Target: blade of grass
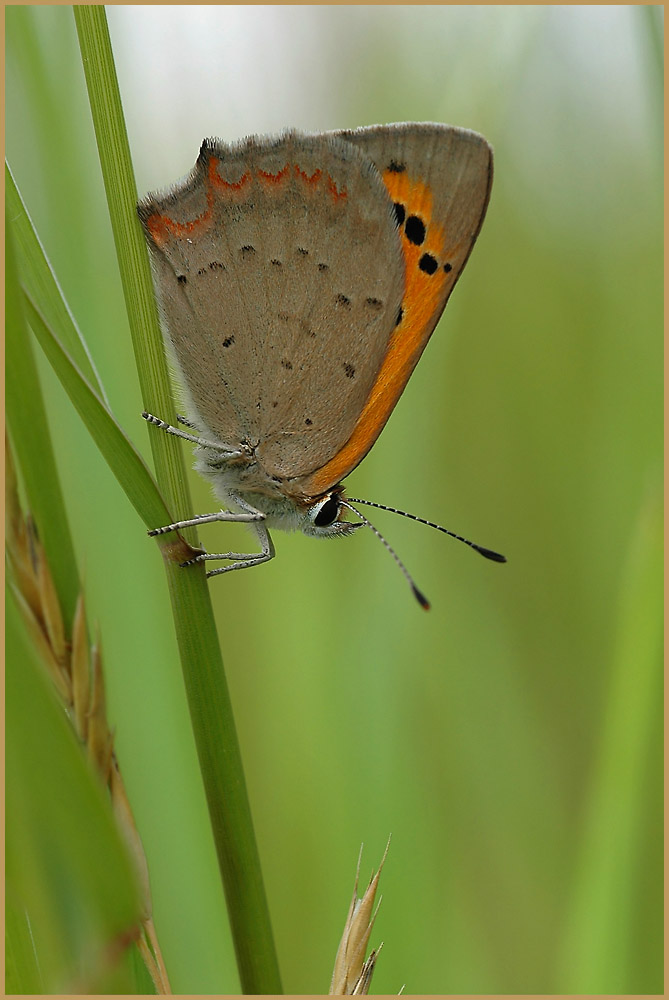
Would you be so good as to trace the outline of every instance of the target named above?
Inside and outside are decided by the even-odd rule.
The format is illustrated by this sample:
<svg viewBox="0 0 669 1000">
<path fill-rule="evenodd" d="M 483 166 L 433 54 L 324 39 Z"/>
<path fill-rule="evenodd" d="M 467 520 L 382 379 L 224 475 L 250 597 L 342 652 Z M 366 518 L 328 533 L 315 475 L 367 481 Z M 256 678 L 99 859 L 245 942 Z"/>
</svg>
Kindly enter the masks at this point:
<svg viewBox="0 0 669 1000">
<path fill-rule="evenodd" d="M 27 615 L 36 627 L 36 632 L 22 619 L 26 635 L 8 644 L 9 661 L 20 663 L 22 679 L 28 662 L 21 650 L 39 635 L 37 649 L 51 653 L 41 667 L 55 666 L 51 679 L 65 699 L 63 707 L 72 703 L 64 675 L 65 638 L 72 635 L 72 620 L 78 616 L 64 602 L 74 594 L 75 607 L 80 585 L 72 540 L 63 499 L 25 313 L 31 312 L 33 329 L 43 321 L 21 288 L 11 225 L 6 224 L 6 248 L 7 358 L 12 376 L 7 380 L 8 414 L 34 524 L 40 526 L 40 536 L 25 545 L 30 554 L 28 573 L 36 573 L 33 585 L 42 602 L 39 618 Z M 56 878 L 57 866 L 42 858 L 27 814 L 19 820 L 21 852 L 16 851 L 9 876 L 20 899 L 13 899 L 8 909 L 13 965 L 8 972 L 21 986 L 45 974 L 49 987 L 63 985 L 53 962 L 52 946 L 56 940 L 55 954 L 69 955 L 73 976 L 77 956 L 90 952 L 90 942 L 72 939 L 66 947 L 59 937 L 66 912 L 85 904 L 83 884 L 71 874 L 81 859 L 81 846 L 71 845 L 70 857 L 60 851 L 59 864 L 70 867 L 70 878 Z M 28 754 L 28 780 L 24 774 L 19 781 L 27 802 L 31 795 L 41 801 L 40 776 L 34 769 L 34 752 Z M 16 505 L 8 499 L 10 518 L 7 542 L 13 573 L 20 569 L 20 550 L 12 531 Z M 73 365 L 76 378 L 89 392 L 117 437 L 121 434 L 108 412 Z M 39 240 L 34 241 L 33 275 L 49 274 Z M 42 871 L 36 883 L 20 877 L 27 858 Z M 146 981 L 147 972 L 135 974 L 133 963 L 133 979 L 124 980 L 126 990 Z M 19 754 L 13 754 L 7 780 L 16 781 Z M 41 743 L 53 737 L 45 727 L 32 725 Z M 54 826 L 34 816 L 37 827 L 48 830 L 52 842 Z M 60 773 L 68 783 L 73 777 L 63 762 Z M 16 582 L 15 600 L 20 598 L 20 581 L 27 579 L 21 572 Z M 146 467 L 143 474 L 156 496 L 157 490 Z M 105 869 L 110 864 L 98 852 L 95 856 Z M 91 872 L 92 886 L 99 883 L 98 873 Z M 12 718 L 18 709 L 15 699 L 10 706 Z M 56 350 L 61 347 L 47 330 Z M 56 600 L 50 590 L 49 581 L 55 586 Z M 142 459 L 126 444 L 137 461 Z M 35 610 L 29 602 L 24 608 Z"/>
<path fill-rule="evenodd" d="M 31 328 L 67 393 L 126 494 L 146 525 L 150 528 L 161 522 L 169 523 L 171 516 L 150 471 L 142 458 L 48 326 L 32 301 L 28 298 L 26 302 L 27 315 Z"/>
<path fill-rule="evenodd" d="M 664 129 L 664 74 L 663 55 L 664 11 L 662 5 L 643 4 L 634 10 L 635 15 L 641 22 L 641 33 L 644 37 L 644 44 L 641 57 L 646 71 L 649 96 L 653 103 L 653 108 L 657 125 L 658 151 L 658 162 L 662 164 Z"/>
<path fill-rule="evenodd" d="M 34 334 L 71 400 L 133 505 L 149 528 L 173 520 L 150 471 L 103 401 L 99 380 L 91 383 L 63 343 L 71 344 L 80 362 L 85 363 L 89 356 L 86 343 L 74 324 L 69 307 L 51 269 L 10 170 L 6 167 L 8 211 L 13 220 L 8 232 L 21 236 L 17 264 L 24 286 L 23 310 Z M 20 372 L 19 363 L 22 359 L 12 354 L 10 362 L 13 371 Z M 21 400 L 34 396 L 34 390 L 22 393 Z M 33 385 L 18 378 L 13 386 Z M 45 318 L 45 310 L 52 318 L 53 327 Z M 29 466 L 39 468 L 39 462 Z M 90 365 L 85 368 L 91 373 Z"/>
<path fill-rule="evenodd" d="M 662 509 L 657 493 L 641 510 L 638 527 L 632 539 L 622 589 L 608 703 L 585 816 L 583 838 L 574 879 L 571 911 L 568 915 L 563 943 L 560 993 L 630 993 L 638 989 L 638 976 L 631 947 L 634 924 L 639 918 L 639 905 L 635 897 L 635 858 L 642 857 L 642 788 L 653 730 L 653 716 L 662 696 Z M 661 992 L 661 982 L 649 988 L 649 992 Z"/>
<path fill-rule="evenodd" d="M 10 168 L 5 163 L 5 183 L 7 222 L 11 229 L 16 248 L 17 265 L 22 286 L 33 301 L 38 303 L 48 326 L 53 329 L 84 375 L 107 406 L 109 405 L 86 343 L 72 315 L 24 204 Z"/>
<path fill-rule="evenodd" d="M 6 217 L 6 365 L 10 377 L 6 379 L 6 404 L 11 436 L 22 472 L 31 511 L 40 528 L 42 541 L 53 570 L 54 582 L 68 627 L 72 625 L 79 589 L 77 565 L 45 411 L 31 340 L 26 325 L 11 228 Z"/>
<path fill-rule="evenodd" d="M 184 572 L 168 557 L 165 564 L 192 723 L 224 888 L 243 992 L 252 994 L 281 992 L 280 977 L 232 710 L 204 572 L 200 567 Z M 137 194 L 104 7 L 85 5 L 73 7 L 118 258 L 145 407 L 172 422 L 175 415 L 145 245 L 135 210 Z M 179 442 L 165 434 L 150 434 L 159 486 L 169 505 L 181 518 L 191 510 Z"/>
<path fill-rule="evenodd" d="M 8 994 L 44 994 L 46 991 L 37 959 L 29 920 L 24 908 L 18 906 L 12 897 L 11 890 L 6 893 L 5 916 L 5 989 Z"/>
</svg>

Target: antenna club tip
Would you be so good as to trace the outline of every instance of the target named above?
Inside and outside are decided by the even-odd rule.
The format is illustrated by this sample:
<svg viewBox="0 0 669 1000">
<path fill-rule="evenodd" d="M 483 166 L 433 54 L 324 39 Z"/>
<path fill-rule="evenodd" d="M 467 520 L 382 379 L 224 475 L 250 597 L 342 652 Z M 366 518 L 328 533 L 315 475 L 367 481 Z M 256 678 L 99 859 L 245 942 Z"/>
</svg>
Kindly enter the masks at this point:
<svg viewBox="0 0 669 1000">
<path fill-rule="evenodd" d="M 507 561 L 505 556 L 492 550 L 480 546 L 476 546 L 476 550 L 483 556 L 488 559 L 500 563 L 506 563 Z"/>
<path fill-rule="evenodd" d="M 430 603 L 425 596 L 416 586 L 412 584 L 412 588 L 414 595 L 421 606 L 424 610 L 428 611 L 431 607 Z"/>
</svg>

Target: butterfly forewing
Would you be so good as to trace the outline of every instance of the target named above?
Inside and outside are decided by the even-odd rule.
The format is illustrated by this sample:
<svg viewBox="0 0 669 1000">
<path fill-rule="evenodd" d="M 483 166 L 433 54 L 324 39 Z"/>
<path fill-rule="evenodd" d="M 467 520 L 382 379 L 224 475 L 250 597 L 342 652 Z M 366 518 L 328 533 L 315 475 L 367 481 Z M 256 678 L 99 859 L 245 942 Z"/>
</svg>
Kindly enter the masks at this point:
<svg viewBox="0 0 669 1000">
<path fill-rule="evenodd" d="M 346 476 L 364 457 L 380 433 L 420 357 L 475 242 L 486 211 L 492 178 L 492 152 L 486 141 L 476 133 L 436 124 L 375 126 L 336 134 L 368 155 L 377 167 L 394 206 L 405 264 L 405 288 L 399 316 L 385 356 L 365 404 L 358 417 L 354 431 L 344 447 L 322 468 L 294 483 L 293 488 L 315 496 Z"/>
<path fill-rule="evenodd" d="M 405 290 L 405 265 L 392 202 L 377 170 L 362 150 L 334 136 L 307 136 L 290 133 L 277 139 L 253 139 L 232 147 L 213 140 L 205 142 L 191 177 L 165 195 L 148 196 L 139 208 L 149 238 L 163 312 L 194 420 L 200 420 L 203 432 L 228 445 L 251 443 L 268 477 L 278 480 L 307 476 L 325 465 L 349 440 L 386 355 Z"/>
</svg>

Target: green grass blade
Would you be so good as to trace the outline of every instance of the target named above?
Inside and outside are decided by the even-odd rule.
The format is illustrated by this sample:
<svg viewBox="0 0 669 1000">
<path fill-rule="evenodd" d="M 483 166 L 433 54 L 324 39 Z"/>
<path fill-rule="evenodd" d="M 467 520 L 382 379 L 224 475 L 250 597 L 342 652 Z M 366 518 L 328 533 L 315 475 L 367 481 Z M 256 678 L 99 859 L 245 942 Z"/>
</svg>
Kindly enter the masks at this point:
<svg viewBox="0 0 669 1000">
<path fill-rule="evenodd" d="M 663 43 L 664 15 L 663 5 L 644 4 L 634 9 L 635 16 L 641 20 L 641 29 L 645 39 L 641 56 L 646 74 L 649 94 L 652 101 L 658 141 L 658 162 L 663 163 L 664 119 L 664 47 Z"/>
<path fill-rule="evenodd" d="M 144 404 L 147 410 L 172 423 L 177 421 L 156 308 L 149 263 L 142 232 L 136 213 L 137 192 L 107 28 L 104 7 L 74 6 L 74 13 L 81 49 L 85 49 L 84 68 L 119 267 Z M 176 441 L 167 434 L 151 433 L 150 439 L 158 481 L 170 508 L 179 517 L 191 507 L 181 449 Z"/>
<path fill-rule="evenodd" d="M 74 405 L 133 505 L 149 528 L 168 522 L 173 519 L 146 464 L 104 404 L 99 380 L 88 361 L 90 357 L 84 340 L 71 317 L 71 313 L 30 220 L 11 172 L 7 170 L 8 217 L 13 219 L 11 232 L 19 244 L 18 267 L 26 292 L 24 306 L 28 320 L 44 352 Z M 9 358 L 10 371 L 20 375 L 24 361 L 21 352 L 24 343 L 23 339 Z M 10 388 L 30 385 L 21 377 L 10 380 Z M 21 389 L 21 397 L 24 401 L 33 397 L 35 392 Z M 43 491 L 42 479 L 35 491 L 37 499 Z M 22 423 L 30 424 L 24 412 Z M 41 517 L 40 524 L 46 524 L 49 519 Z M 39 434 L 45 435 L 45 422 Z M 50 324 L 47 315 L 53 318 Z"/>
<path fill-rule="evenodd" d="M 586 808 L 583 840 L 574 879 L 572 905 L 566 926 L 560 993 L 661 993 L 662 981 L 648 982 L 642 988 L 634 961 L 635 926 L 640 920 L 651 927 L 661 920 L 661 911 L 645 917 L 658 903 L 647 896 L 639 901 L 635 860 L 643 855 L 643 787 L 651 756 L 651 741 L 662 696 L 662 510 L 658 495 L 642 509 L 637 534 L 633 537 L 621 597 L 608 703 L 597 762 L 592 774 L 592 790 Z"/>
<path fill-rule="evenodd" d="M 190 713 L 207 800 L 243 991 L 247 993 L 276 993 L 281 991 L 279 972 L 234 721 L 203 567 L 182 571 L 164 549 L 167 575 Z M 135 210 L 137 195 L 104 7 L 84 5 L 74 9 L 96 136 L 145 407 L 168 421 L 175 419 L 145 244 Z M 191 510 L 179 442 L 161 433 L 151 435 L 158 482 L 171 507 L 181 516 Z"/>
<path fill-rule="evenodd" d="M 30 931 L 30 924 L 25 910 L 18 905 L 16 900 L 7 895 L 5 907 L 5 990 L 7 994 L 42 994 L 46 992 Z"/>
<path fill-rule="evenodd" d="M 20 194 L 9 166 L 5 164 L 7 223 L 11 230 L 16 247 L 17 261 L 21 283 L 32 300 L 38 302 L 46 323 L 57 335 L 84 375 L 104 402 L 109 405 L 86 343 L 70 311 L 59 284 L 52 270 Z"/>
<path fill-rule="evenodd" d="M 663 47 L 663 26 L 664 16 L 662 5 L 649 5 L 644 5 L 636 12 L 643 20 L 650 50 L 650 60 L 649 73 L 653 73 L 653 79 L 658 98 L 661 100 L 663 89 L 662 83 L 663 77 L 664 52 Z"/>
<path fill-rule="evenodd" d="M 60 721 L 53 728 L 47 717 L 39 720 L 39 688 L 44 682 L 29 639 L 23 633 L 19 620 L 8 639 L 8 677 L 14 668 L 20 671 L 19 687 L 8 684 L 8 732 L 16 721 L 21 729 L 33 728 L 32 739 L 40 742 L 40 749 L 28 749 L 25 739 L 21 749 L 10 748 L 9 786 L 22 792 L 13 799 L 10 840 L 13 852 L 8 878 L 11 888 L 7 903 L 7 992 L 39 993 L 68 988 L 82 972 L 79 960 L 91 961 L 91 983 L 117 989 L 150 992 L 152 987 L 134 946 L 111 942 L 119 930 L 92 911 L 92 895 L 113 921 L 114 903 L 102 889 L 110 865 L 120 893 L 128 889 L 136 900 L 134 871 L 130 888 L 106 855 L 103 835 L 92 843 L 94 857 L 88 859 L 79 842 L 65 831 L 61 835 L 62 817 L 51 807 L 43 789 L 44 769 L 39 762 L 42 742 L 58 775 L 57 785 L 68 782 L 72 797 L 61 796 L 69 810 L 79 815 L 80 834 L 86 839 L 99 823 L 98 805 L 83 792 L 79 800 L 77 768 L 82 766 L 89 782 L 92 776 L 79 746 L 80 765 L 73 764 L 68 750 L 61 753 Z M 143 462 L 52 333 L 20 285 L 19 272 L 30 275 L 30 286 L 45 297 L 46 307 L 54 318 L 71 315 L 64 300 L 60 310 L 54 307 L 62 292 L 53 278 L 39 240 L 21 241 L 21 258 L 31 255 L 30 266 L 22 270 L 17 265 L 14 243 L 16 228 L 6 220 L 6 307 L 7 406 L 11 435 L 34 521 L 38 527 L 69 635 L 80 581 L 28 327 L 29 321 L 75 402 L 84 394 L 80 410 L 93 409 L 93 419 L 85 412 L 93 436 L 107 434 L 110 466 L 114 466 L 113 441 L 122 440 L 121 458 L 129 468 Z M 136 475 L 156 510 L 166 511 L 148 469 L 143 465 L 143 477 Z M 67 922 L 70 911 L 88 912 L 87 927 L 81 931 Z M 23 697 L 36 704 L 29 724 L 21 714 Z M 29 672 L 34 661 L 38 690 L 30 695 Z M 111 967 L 104 955 L 109 942 L 116 957 Z M 39 833 L 48 829 L 48 844 Z M 46 702 L 52 697 L 46 682 Z M 93 871 L 95 861 L 104 871 Z M 18 196 L 11 177 L 9 187 Z M 127 869 L 127 858 L 118 862 Z"/>
<path fill-rule="evenodd" d="M 23 477 L 32 514 L 38 525 L 66 622 L 71 625 L 79 589 L 77 564 L 50 436 L 31 340 L 26 326 L 11 229 L 7 223 L 6 234 L 6 371 L 6 405 L 11 437 Z"/>
<path fill-rule="evenodd" d="M 154 527 L 161 523 L 169 523 L 171 516 L 150 471 L 142 458 L 48 326 L 32 301 L 27 298 L 26 307 L 29 322 L 38 341 L 71 400 L 128 497 L 148 528 Z"/>
</svg>

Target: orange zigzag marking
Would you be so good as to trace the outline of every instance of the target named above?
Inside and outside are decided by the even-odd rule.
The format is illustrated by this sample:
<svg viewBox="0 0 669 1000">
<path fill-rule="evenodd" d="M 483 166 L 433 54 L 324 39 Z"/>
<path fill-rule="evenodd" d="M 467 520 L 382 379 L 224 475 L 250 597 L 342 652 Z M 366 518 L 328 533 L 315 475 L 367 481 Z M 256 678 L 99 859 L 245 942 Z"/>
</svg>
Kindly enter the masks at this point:
<svg viewBox="0 0 669 1000">
<path fill-rule="evenodd" d="M 187 222 L 180 223 L 166 215 L 155 213 L 146 220 L 146 225 L 156 245 L 160 247 L 165 245 L 170 237 L 178 238 L 187 238 L 210 224 L 213 212 L 214 190 L 228 192 L 239 192 L 255 178 L 249 171 L 245 172 L 237 182 L 226 181 L 218 172 L 219 158 L 211 156 L 208 163 L 206 196 L 207 200 L 207 209 L 199 216 Z M 279 172 L 273 173 L 257 169 L 255 176 L 260 183 L 268 187 L 278 186 L 286 180 L 292 165 L 295 176 L 302 179 L 310 188 L 315 189 L 323 178 L 323 170 L 317 169 L 310 175 L 296 164 L 286 164 Z M 339 190 L 336 183 L 329 175 L 325 175 L 326 189 L 335 202 L 348 196 L 346 189 Z"/>
<path fill-rule="evenodd" d="M 288 174 L 290 165 L 288 164 L 281 170 L 275 174 L 258 169 L 258 176 L 261 182 L 265 182 L 269 185 L 276 185 L 282 183 L 286 178 Z"/>
</svg>

